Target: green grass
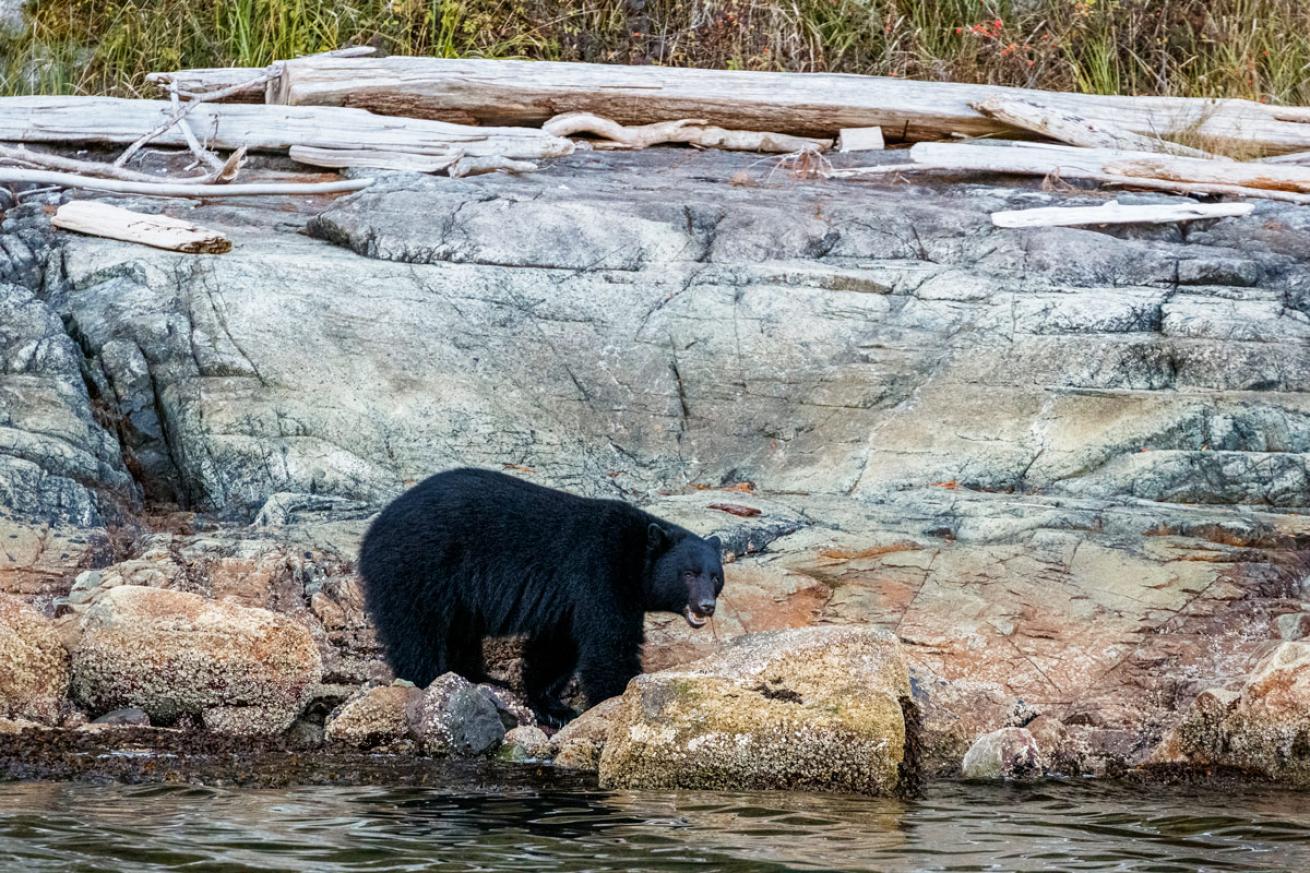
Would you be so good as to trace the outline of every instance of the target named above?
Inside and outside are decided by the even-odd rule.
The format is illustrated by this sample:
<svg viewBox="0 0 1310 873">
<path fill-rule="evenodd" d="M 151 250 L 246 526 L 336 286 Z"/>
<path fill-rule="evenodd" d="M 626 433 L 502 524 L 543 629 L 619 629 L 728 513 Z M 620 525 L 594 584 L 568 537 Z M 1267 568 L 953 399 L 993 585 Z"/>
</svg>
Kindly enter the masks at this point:
<svg viewBox="0 0 1310 873">
<path fill-rule="evenodd" d="M 507 57 L 775 70 L 825 70 L 1108 93 L 1243 97 L 1272 102 L 1310 104 L 1310 1 L 1291 0 L 648 0 L 639 14 L 628 0 L 341 0 L 35 0 L 29 6 L 32 28 L 24 37 L 0 41 L 0 93 L 99 93 L 154 96 L 142 81 L 148 71 L 192 66 L 265 65 L 273 60 L 366 42 L 392 53 L 454 57 Z"/>
</svg>

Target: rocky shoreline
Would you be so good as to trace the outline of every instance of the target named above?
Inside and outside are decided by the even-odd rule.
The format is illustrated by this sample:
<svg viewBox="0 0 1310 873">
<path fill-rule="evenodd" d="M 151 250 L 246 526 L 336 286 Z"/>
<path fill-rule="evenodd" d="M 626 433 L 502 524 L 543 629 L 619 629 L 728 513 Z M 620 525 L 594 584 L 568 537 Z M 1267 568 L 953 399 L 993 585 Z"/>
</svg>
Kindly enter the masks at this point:
<svg viewBox="0 0 1310 873">
<path fill-rule="evenodd" d="M 1102 202 L 1106 196 L 963 183 L 851 183 L 793 178 L 744 156 L 659 149 L 639 154 L 576 154 L 533 176 L 438 179 L 395 173 L 350 198 L 168 206 L 234 238 L 230 255 L 187 256 L 53 232 L 42 202 L 0 207 L 0 746 L 31 749 L 103 736 L 234 736 L 280 748 L 386 750 L 406 760 L 479 747 L 498 711 L 508 758 L 538 762 L 542 738 L 507 720 L 484 691 L 392 686 L 365 618 L 352 563 L 362 529 L 378 507 L 420 476 L 456 464 L 481 464 L 587 494 L 624 497 L 726 544 L 731 562 L 717 625 L 696 635 L 673 616 L 648 622 L 647 677 L 546 747 L 563 764 L 599 768 L 602 744 L 633 773 L 655 759 L 683 762 L 645 784 L 714 784 L 724 773 L 680 757 L 712 736 L 756 737 L 736 716 L 826 699 L 820 678 L 740 688 L 734 652 L 765 639 L 771 658 L 791 650 L 766 634 L 882 634 L 904 667 L 905 692 L 853 720 L 902 737 L 881 777 L 849 776 L 837 788 L 884 791 L 910 736 L 924 777 L 1238 773 L 1304 787 L 1310 778 L 1310 257 L 1310 221 L 1298 207 L 1261 203 L 1251 217 L 1153 228 L 996 230 L 986 218 L 996 208 Z M 690 679 L 715 686 L 688 732 L 643 739 L 642 717 L 667 725 L 696 710 L 681 695 Z M 122 708 L 137 708 L 156 731 L 92 723 Z M 835 724 L 807 760 L 859 742 Z M 446 714 L 463 706 L 459 742 L 433 740 Z M 830 699 L 867 706 L 871 679 Z M 512 684 L 514 650 L 488 653 Z"/>
</svg>

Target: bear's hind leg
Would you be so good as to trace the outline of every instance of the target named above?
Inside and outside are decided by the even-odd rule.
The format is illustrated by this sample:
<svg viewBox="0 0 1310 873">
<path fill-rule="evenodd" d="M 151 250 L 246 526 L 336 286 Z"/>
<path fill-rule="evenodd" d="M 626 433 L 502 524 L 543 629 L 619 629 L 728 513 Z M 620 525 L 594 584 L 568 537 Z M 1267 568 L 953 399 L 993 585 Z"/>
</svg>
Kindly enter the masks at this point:
<svg viewBox="0 0 1310 873">
<path fill-rule="evenodd" d="M 560 727 L 576 716 L 577 712 L 560 701 L 560 694 L 574 673 L 578 656 L 576 645 L 567 633 L 549 632 L 535 635 L 529 639 L 524 651 L 523 684 L 529 704 L 540 722 L 555 727 Z"/>
<path fill-rule="evenodd" d="M 447 635 L 446 654 L 448 669 L 455 672 L 469 681 L 478 684 L 491 682 L 485 671 L 482 646 L 484 627 L 480 619 L 461 610 L 452 617 Z"/>
<path fill-rule="evenodd" d="M 379 629 L 389 662 L 397 678 L 412 682 L 419 688 L 426 688 L 434 679 L 448 671 L 447 648 L 448 623 L 439 616 L 418 617 L 413 623 L 403 628 Z"/>
</svg>

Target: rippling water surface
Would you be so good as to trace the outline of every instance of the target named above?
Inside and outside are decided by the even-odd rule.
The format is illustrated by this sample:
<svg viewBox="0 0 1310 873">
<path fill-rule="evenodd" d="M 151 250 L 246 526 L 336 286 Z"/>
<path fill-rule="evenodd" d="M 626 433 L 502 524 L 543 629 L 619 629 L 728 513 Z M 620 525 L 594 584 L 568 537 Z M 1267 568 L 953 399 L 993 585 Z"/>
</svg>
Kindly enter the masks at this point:
<svg viewBox="0 0 1310 873">
<path fill-rule="evenodd" d="M 5 870 L 114 871 L 230 871 L 263 870 L 350 871 L 522 871 L 1099 870 L 1165 871 L 1250 870 L 1310 871 L 1310 795 L 1255 790 L 1231 792 L 1061 784 L 1025 788 L 951 784 L 935 786 L 922 800 L 908 802 L 808 795 L 562 790 L 506 786 L 479 790 L 310 787 L 277 790 L 47 783 L 0 783 L 0 867 Z"/>
</svg>

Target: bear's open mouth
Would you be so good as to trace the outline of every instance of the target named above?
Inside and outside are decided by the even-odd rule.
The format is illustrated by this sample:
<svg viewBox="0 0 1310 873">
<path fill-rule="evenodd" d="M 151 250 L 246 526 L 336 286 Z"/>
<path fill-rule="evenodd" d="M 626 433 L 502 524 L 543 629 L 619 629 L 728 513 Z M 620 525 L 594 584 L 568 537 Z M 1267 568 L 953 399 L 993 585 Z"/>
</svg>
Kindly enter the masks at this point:
<svg viewBox="0 0 1310 873">
<path fill-rule="evenodd" d="M 688 606 L 684 608 L 684 616 L 689 625 L 694 628 L 699 628 L 704 626 L 709 620 L 709 616 L 704 616 L 695 611 L 692 607 Z"/>
</svg>

